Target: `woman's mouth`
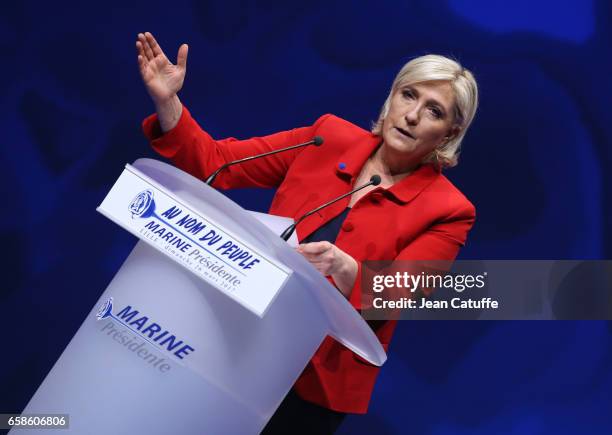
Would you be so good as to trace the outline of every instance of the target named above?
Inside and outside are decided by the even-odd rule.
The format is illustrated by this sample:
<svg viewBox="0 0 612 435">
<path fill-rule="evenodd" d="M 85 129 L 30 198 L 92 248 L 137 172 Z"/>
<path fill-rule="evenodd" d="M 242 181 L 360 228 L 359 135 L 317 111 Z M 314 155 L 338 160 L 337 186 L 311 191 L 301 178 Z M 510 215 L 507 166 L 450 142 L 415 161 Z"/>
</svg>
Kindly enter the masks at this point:
<svg viewBox="0 0 612 435">
<path fill-rule="evenodd" d="M 413 135 L 410 132 L 399 127 L 396 127 L 396 130 L 400 132 L 403 135 L 412 139 L 415 139 Z"/>
</svg>

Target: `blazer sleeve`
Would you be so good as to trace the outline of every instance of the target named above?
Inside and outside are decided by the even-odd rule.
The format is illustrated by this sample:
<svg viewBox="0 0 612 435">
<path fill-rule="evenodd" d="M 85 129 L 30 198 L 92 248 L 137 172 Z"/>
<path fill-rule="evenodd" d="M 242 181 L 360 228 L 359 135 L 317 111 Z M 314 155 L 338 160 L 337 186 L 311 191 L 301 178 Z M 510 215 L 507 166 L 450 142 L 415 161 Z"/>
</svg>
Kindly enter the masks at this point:
<svg viewBox="0 0 612 435">
<path fill-rule="evenodd" d="M 448 261 L 449 268 L 458 254 L 459 250 L 465 243 L 467 235 L 475 220 L 475 207 L 466 199 L 462 206 L 442 220 L 427 229 L 399 252 L 394 261 L 409 260 L 443 260 Z M 354 286 L 351 291 L 350 302 L 357 310 L 363 309 L 362 302 L 362 271 L 363 263 L 358 260 L 358 271 Z"/>
<path fill-rule="evenodd" d="M 240 140 L 231 137 L 226 139 L 216 140 L 203 130 L 193 118 L 187 108 L 183 106 L 181 117 L 175 127 L 166 133 L 162 133 L 156 113 L 144 119 L 142 126 L 144 133 L 154 150 L 164 157 L 168 158 L 179 168 L 203 180 L 222 165 L 231 161 L 306 142 L 312 140 L 320 126 L 330 115 L 325 115 L 318 119 L 312 126 L 293 129 L 266 136 Z M 232 166 L 221 172 L 214 182 L 215 187 L 223 189 L 250 187 L 260 187 L 267 188 L 276 187 L 282 182 L 289 167 L 294 160 L 305 148 L 300 148 Z"/>
</svg>

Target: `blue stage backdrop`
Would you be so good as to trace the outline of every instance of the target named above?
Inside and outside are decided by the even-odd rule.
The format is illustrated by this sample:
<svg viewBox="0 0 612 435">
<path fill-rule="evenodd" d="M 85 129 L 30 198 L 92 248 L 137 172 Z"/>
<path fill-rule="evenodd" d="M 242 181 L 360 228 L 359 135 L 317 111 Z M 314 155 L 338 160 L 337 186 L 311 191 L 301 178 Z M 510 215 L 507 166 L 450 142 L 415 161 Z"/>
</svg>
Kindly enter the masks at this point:
<svg viewBox="0 0 612 435">
<path fill-rule="evenodd" d="M 604 259 L 612 257 L 611 144 L 612 59 L 611 6 L 607 1 L 347 1 L 151 1 L 143 2 L 7 2 L 0 13 L 0 45 L 3 61 L 0 70 L 2 189 L 1 235 L 3 264 L 0 326 L 3 336 L 0 383 L 0 412 L 20 412 L 135 244 L 135 238 L 94 211 L 126 164 L 140 157 L 156 157 L 141 134 L 140 123 L 153 109 L 138 75 L 134 43 L 138 32 L 151 30 L 172 60 L 181 42 L 190 43 L 187 77 L 181 97 L 200 124 L 215 137 L 251 137 L 307 124 L 328 111 L 367 128 L 377 116 L 396 71 L 413 56 L 436 52 L 457 58 L 476 74 L 481 93 L 480 111 L 464 143 L 461 163 L 447 174 L 477 206 L 477 221 L 460 259 Z M 351 416 L 341 426 L 340 434 L 548 434 L 571 433 L 609 434 L 612 384 L 611 322 L 401 322 L 366 416 Z M 228 194 L 245 208 L 266 211 L 273 191 L 236 191 Z"/>
</svg>

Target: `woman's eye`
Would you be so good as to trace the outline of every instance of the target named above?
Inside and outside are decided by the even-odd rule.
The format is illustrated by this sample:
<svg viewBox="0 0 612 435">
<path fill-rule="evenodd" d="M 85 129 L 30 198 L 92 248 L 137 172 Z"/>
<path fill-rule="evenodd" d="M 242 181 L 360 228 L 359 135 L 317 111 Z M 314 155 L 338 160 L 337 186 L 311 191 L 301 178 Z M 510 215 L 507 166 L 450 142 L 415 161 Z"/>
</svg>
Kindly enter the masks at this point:
<svg viewBox="0 0 612 435">
<path fill-rule="evenodd" d="M 435 107 L 430 107 L 429 110 L 432 115 L 437 119 L 441 119 L 442 117 L 442 111 L 439 109 Z"/>
<path fill-rule="evenodd" d="M 413 99 L 414 97 L 414 95 L 412 91 L 408 89 L 406 89 L 402 91 L 403 98 L 404 97 L 408 99 Z"/>
</svg>

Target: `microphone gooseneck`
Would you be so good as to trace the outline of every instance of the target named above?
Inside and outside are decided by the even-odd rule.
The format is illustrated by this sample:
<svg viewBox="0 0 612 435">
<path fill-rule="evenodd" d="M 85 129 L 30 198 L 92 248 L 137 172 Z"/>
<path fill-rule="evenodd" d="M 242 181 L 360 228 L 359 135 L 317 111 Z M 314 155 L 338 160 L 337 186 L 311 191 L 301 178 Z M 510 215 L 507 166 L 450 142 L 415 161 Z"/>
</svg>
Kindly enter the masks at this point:
<svg viewBox="0 0 612 435">
<path fill-rule="evenodd" d="M 287 151 L 306 146 L 311 145 L 319 146 L 323 144 L 324 140 L 321 136 L 314 136 L 313 139 L 307 142 L 276 150 L 271 151 L 237 160 L 230 162 L 224 164 L 206 178 L 205 183 L 210 186 L 214 181 L 218 174 L 225 169 L 230 166 L 248 161 L 282 152 Z"/>
<path fill-rule="evenodd" d="M 307 217 L 332 204 L 347 196 L 351 195 L 360 190 L 371 185 L 376 186 L 381 183 L 381 177 L 376 174 L 371 176 L 369 182 L 350 191 L 310 211 L 303 215 L 294 223 L 284 230 L 280 237 L 286 241 L 290 238 L 298 224 Z"/>
</svg>

